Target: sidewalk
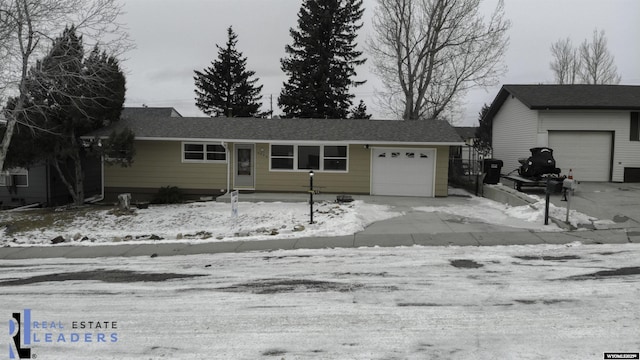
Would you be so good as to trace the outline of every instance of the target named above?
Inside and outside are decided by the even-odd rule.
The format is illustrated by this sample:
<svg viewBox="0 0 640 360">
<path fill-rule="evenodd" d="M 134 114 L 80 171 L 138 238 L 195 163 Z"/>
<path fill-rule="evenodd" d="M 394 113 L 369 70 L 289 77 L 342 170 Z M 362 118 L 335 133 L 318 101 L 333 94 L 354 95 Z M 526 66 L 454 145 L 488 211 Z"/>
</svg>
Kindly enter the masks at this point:
<svg viewBox="0 0 640 360">
<path fill-rule="evenodd" d="M 558 244 L 578 242 L 585 244 L 611 244 L 640 243 L 640 228 L 636 229 L 602 230 L 592 230 L 573 232 L 537 232 L 527 231 L 493 232 L 439 233 L 370 234 L 360 233 L 349 236 L 322 238 L 307 238 L 289 239 L 195 243 L 121 244 L 89 246 L 8 247 L 0 248 L 0 259 L 7 260 L 38 258 L 53 258 L 57 257 L 72 258 L 120 257 L 137 256 L 163 256 L 237 252 L 303 249 L 338 248 L 415 246 L 486 246 L 509 245 Z"/>
</svg>

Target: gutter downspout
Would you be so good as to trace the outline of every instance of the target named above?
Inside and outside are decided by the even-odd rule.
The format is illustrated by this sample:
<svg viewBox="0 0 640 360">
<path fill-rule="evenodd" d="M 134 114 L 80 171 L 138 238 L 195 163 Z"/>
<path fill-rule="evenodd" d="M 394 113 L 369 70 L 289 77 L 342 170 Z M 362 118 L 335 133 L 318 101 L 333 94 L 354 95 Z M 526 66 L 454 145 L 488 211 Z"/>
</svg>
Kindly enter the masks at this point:
<svg viewBox="0 0 640 360">
<path fill-rule="evenodd" d="M 226 154 L 227 164 L 227 184 L 225 194 L 222 195 L 224 196 L 230 193 L 230 174 L 231 176 L 230 169 L 230 161 L 231 161 L 230 157 L 230 153 L 227 142 L 221 142 L 221 146 L 223 146 L 225 150 Z"/>
</svg>

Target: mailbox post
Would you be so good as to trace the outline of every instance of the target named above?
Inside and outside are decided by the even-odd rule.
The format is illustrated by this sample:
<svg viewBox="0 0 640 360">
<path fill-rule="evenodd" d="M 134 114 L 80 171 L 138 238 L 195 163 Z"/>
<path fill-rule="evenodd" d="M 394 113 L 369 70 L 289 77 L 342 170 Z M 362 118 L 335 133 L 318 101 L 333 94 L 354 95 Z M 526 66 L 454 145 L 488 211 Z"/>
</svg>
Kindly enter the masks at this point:
<svg viewBox="0 0 640 360">
<path fill-rule="evenodd" d="M 312 170 L 310 171 L 309 172 L 309 189 L 310 201 L 309 199 L 310 207 L 310 222 L 308 223 L 312 224 L 314 223 L 313 218 L 313 192 L 314 194 L 313 183 L 314 171 Z"/>
<path fill-rule="evenodd" d="M 550 199 L 550 195 L 558 193 L 562 191 L 561 186 L 562 184 L 561 179 L 552 178 L 547 179 L 545 194 L 545 217 L 544 224 L 547 225 L 549 224 L 549 215 Z"/>
<path fill-rule="evenodd" d="M 577 182 L 576 180 L 567 178 L 563 182 L 563 191 L 565 192 L 567 201 L 567 209 L 565 222 L 569 224 L 569 216 L 571 199 L 575 190 L 577 189 Z"/>
</svg>

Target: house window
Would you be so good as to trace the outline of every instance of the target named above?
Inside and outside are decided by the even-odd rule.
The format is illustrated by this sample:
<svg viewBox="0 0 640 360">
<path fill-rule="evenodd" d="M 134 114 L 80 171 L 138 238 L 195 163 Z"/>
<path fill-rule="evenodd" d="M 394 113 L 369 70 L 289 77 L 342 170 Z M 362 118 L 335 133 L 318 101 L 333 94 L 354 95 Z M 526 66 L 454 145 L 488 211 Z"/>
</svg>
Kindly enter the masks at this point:
<svg viewBox="0 0 640 360">
<path fill-rule="evenodd" d="M 298 169 L 313 170 L 320 170 L 320 146 L 298 146 Z"/>
<path fill-rule="evenodd" d="M 294 145 L 271 145 L 271 168 L 273 169 L 294 170 Z"/>
<path fill-rule="evenodd" d="M 28 176 L 28 170 L 21 168 L 15 168 L 10 170 L 0 173 L 0 186 L 23 187 L 29 187 Z"/>
<path fill-rule="evenodd" d="M 226 152 L 224 147 L 218 144 L 196 143 L 183 143 L 183 162 L 226 162 Z"/>
<path fill-rule="evenodd" d="M 347 146 L 324 146 L 324 159 L 323 163 L 324 167 L 324 170 L 339 171 L 347 171 Z"/>
<path fill-rule="evenodd" d="M 630 141 L 640 141 L 640 135 L 639 116 L 640 112 L 631 112 L 630 115 Z"/>
<path fill-rule="evenodd" d="M 270 158 L 271 166 L 271 170 L 298 170 L 341 171 L 347 171 L 347 146 L 330 146 L 318 145 L 314 146 L 308 145 L 271 145 L 271 154 Z"/>
</svg>

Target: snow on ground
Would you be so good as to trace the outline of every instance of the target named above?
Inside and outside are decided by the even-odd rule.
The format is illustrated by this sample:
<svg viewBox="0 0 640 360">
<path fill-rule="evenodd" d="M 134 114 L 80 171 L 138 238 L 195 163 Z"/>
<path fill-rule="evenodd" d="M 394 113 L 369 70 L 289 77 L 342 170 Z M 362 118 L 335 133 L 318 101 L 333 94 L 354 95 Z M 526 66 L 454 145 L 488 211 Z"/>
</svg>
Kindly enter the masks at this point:
<svg viewBox="0 0 640 360">
<path fill-rule="evenodd" d="M 38 328 L 31 327 L 31 349 L 38 359 L 471 359 L 602 359 L 604 352 L 640 352 L 640 288 L 640 244 L 588 245 L 575 244 L 479 247 L 421 247 L 301 250 L 188 256 L 79 259 L 0 260 L 0 301 L 6 320 L 15 312 L 31 311 L 32 322 L 38 322 Z M 88 321 L 115 324 L 115 328 L 88 328 Z M 2 342 L 5 352 L 11 338 L 4 335 Z M 42 321 L 50 328 L 42 329 Z"/>
<path fill-rule="evenodd" d="M 427 212 L 439 212 L 459 216 L 464 218 L 468 218 L 470 222 L 474 221 L 478 221 L 492 224 L 532 230 L 547 231 L 562 231 L 563 229 L 550 222 L 550 225 L 544 225 L 545 207 L 545 200 L 533 195 L 528 195 L 538 201 L 534 204 L 518 206 L 512 206 L 487 199 L 479 197 L 470 197 L 468 204 L 459 204 L 444 206 L 438 206 L 414 207 L 415 210 Z M 570 209 L 569 218 L 569 223 L 578 229 L 582 225 L 586 225 L 613 223 L 612 221 L 602 221 L 572 209 Z M 549 216 L 564 221 L 566 218 L 566 207 L 558 207 L 550 203 L 549 212 Z"/>
<path fill-rule="evenodd" d="M 206 241 L 253 240 L 304 237 L 323 237 L 349 235 L 362 230 L 371 223 L 401 215 L 385 205 L 367 204 L 359 200 L 352 203 L 341 204 L 325 202 L 314 204 L 314 224 L 309 224 L 309 205 L 305 203 L 256 203 L 242 202 L 238 204 L 238 218 L 231 217 L 231 205 L 217 202 L 200 202 L 176 205 L 152 205 L 147 209 L 135 209 L 133 214 L 123 215 L 110 209 L 99 208 L 87 211 L 80 209 L 75 216 L 59 214 L 67 220 L 55 220 L 52 225 L 29 231 L 13 231 L 11 224 L 25 218 L 37 223 L 43 216 L 43 210 L 37 210 L 18 212 L 0 212 L 0 223 L 10 224 L 0 243 L 23 244 L 49 244 L 52 239 L 58 236 L 64 236 L 66 244 L 89 245 L 93 243 L 118 242 L 122 241 L 142 243 L 165 241 Z"/>
<path fill-rule="evenodd" d="M 359 232 L 372 223 L 404 215 L 401 211 L 391 206 L 366 203 L 361 200 L 345 204 L 319 202 L 314 205 L 314 224 L 309 224 L 309 205 L 305 203 L 289 203 L 243 202 L 238 205 L 238 218 L 231 217 L 231 204 L 212 202 L 200 202 L 176 205 L 152 205 L 147 209 L 134 209 L 132 214 L 123 215 L 112 208 L 84 208 L 56 212 L 40 209 L 15 212 L 0 211 L 0 234 L 4 229 L 4 235 L 0 239 L 0 245 L 22 246 L 50 244 L 52 239 L 61 236 L 65 239 L 64 245 L 84 245 L 126 242 L 131 243 L 184 242 L 279 239 L 285 238 L 324 237 L 349 235 Z M 535 204 L 522 206 L 510 206 L 487 199 L 471 196 L 435 206 L 414 206 L 413 210 L 453 215 L 468 223 L 478 222 L 539 231 L 560 231 L 564 230 L 554 224 L 544 225 L 544 200 L 540 198 Z M 606 223 L 571 209 L 570 221 L 574 227 Z M 565 220 L 566 209 L 550 204 L 550 216 Z M 29 229 L 21 228 L 20 222 L 31 224 L 43 224 L 39 226 L 28 225 Z M 400 210 L 411 210 L 411 207 L 401 207 Z"/>
</svg>

